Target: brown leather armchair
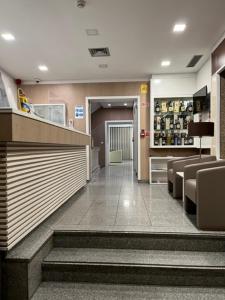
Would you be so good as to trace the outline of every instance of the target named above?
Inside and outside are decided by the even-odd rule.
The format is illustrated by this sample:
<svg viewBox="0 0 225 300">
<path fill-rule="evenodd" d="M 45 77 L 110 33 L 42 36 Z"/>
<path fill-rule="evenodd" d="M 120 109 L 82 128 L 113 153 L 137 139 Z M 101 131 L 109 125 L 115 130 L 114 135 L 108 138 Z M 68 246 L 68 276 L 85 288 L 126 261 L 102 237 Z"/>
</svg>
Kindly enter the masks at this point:
<svg viewBox="0 0 225 300">
<path fill-rule="evenodd" d="M 191 214 L 196 213 L 196 217 L 197 227 L 204 230 L 225 230 L 225 160 L 218 160 L 220 161 L 197 164 L 184 167 L 184 205 L 186 212 Z"/>
<path fill-rule="evenodd" d="M 171 195 L 175 198 L 182 198 L 183 192 L 183 181 L 181 177 L 176 174 L 178 172 L 184 172 L 184 167 L 188 165 L 205 162 L 213 161 L 217 160 L 215 156 L 207 155 L 203 155 L 201 159 L 199 155 L 194 156 L 184 157 L 182 158 L 169 160 L 167 164 L 168 184 L 168 191 L 173 194 Z"/>
</svg>

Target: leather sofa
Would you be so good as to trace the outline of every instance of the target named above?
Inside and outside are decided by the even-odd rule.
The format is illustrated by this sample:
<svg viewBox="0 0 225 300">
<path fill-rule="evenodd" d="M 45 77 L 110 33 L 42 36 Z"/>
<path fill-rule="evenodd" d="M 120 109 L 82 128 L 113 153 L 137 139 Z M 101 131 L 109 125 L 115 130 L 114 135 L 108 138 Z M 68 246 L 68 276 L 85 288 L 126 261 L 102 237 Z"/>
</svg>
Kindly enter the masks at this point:
<svg viewBox="0 0 225 300">
<path fill-rule="evenodd" d="M 187 213 L 191 214 L 196 213 L 196 221 L 198 229 L 207 230 L 225 230 L 225 160 L 219 160 L 219 161 L 190 165 L 184 167 L 184 207 Z"/>
<path fill-rule="evenodd" d="M 216 157 L 215 156 L 207 155 L 203 155 L 200 160 L 200 155 L 194 155 L 196 156 L 192 156 L 175 159 L 169 160 L 167 164 L 168 184 L 168 190 L 172 195 L 175 198 L 182 198 L 183 192 L 183 181 L 181 177 L 176 174 L 178 172 L 184 172 L 184 167 L 188 165 L 204 162 L 215 161 Z"/>
</svg>

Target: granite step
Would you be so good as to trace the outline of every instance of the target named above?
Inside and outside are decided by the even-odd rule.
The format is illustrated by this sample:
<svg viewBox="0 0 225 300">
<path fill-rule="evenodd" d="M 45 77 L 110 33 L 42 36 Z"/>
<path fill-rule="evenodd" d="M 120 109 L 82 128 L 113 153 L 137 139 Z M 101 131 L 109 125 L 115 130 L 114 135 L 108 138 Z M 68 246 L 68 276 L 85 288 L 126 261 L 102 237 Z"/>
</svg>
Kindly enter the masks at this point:
<svg viewBox="0 0 225 300">
<path fill-rule="evenodd" d="M 77 283 L 59 282 L 43 282 L 38 289 L 32 298 L 32 300 L 60 300 L 64 299 L 71 300 L 91 300 L 95 299 L 102 300 L 131 300 L 129 299 L 138 300 L 142 299 L 167 300 L 191 300 L 195 299 L 202 300 L 224 300 L 225 288 L 191 287 L 145 286 L 141 285 L 122 285 L 100 284 Z"/>
<path fill-rule="evenodd" d="M 54 247 L 67 248 L 94 248 L 129 249 L 152 250 L 166 250 L 189 251 L 205 251 L 210 252 L 225 251 L 225 235 L 218 233 L 206 233 L 202 232 L 198 234 L 190 233 L 181 233 L 175 232 L 171 233 L 161 232 L 136 232 L 102 231 L 55 231 L 53 236 L 54 240 Z"/>
<path fill-rule="evenodd" d="M 225 253 L 221 252 L 180 251 L 156 250 L 113 249 L 83 248 L 53 248 L 42 264 L 43 278 L 44 281 L 90 282 L 99 283 L 128 284 L 168 285 L 187 286 L 225 286 Z"/>
</svg>

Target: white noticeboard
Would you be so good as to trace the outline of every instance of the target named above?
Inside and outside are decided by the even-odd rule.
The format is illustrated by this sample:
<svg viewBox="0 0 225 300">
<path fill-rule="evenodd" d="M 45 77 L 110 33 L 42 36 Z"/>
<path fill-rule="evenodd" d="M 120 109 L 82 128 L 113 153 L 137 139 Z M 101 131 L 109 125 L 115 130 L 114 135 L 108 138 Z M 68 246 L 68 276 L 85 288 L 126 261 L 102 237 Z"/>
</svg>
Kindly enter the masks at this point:
<svg viewBox="0 0 225 300">
<path fill-rule="evenodd" d="M 80 105 L 79 105 L 75 107 L 75 119 L 83 119 L 84 117 L 84 106 Z"/>
</svg>

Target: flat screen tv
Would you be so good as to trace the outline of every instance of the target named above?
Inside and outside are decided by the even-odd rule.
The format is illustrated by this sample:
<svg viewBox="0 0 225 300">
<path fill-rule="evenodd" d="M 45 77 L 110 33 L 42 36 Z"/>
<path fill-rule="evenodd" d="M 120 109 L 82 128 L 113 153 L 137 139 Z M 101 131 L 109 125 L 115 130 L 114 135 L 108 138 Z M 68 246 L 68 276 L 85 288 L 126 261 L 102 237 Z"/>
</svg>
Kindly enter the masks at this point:
<svg viewBox="0 0 225 300">
<path fill-rule="evenodd" d="M 205 86 L 193 95 L 193 110 L 194 114 L 208 112 L 210 111 L 210 95 L 207 91 L 207 86 Z"/>
</svg>

